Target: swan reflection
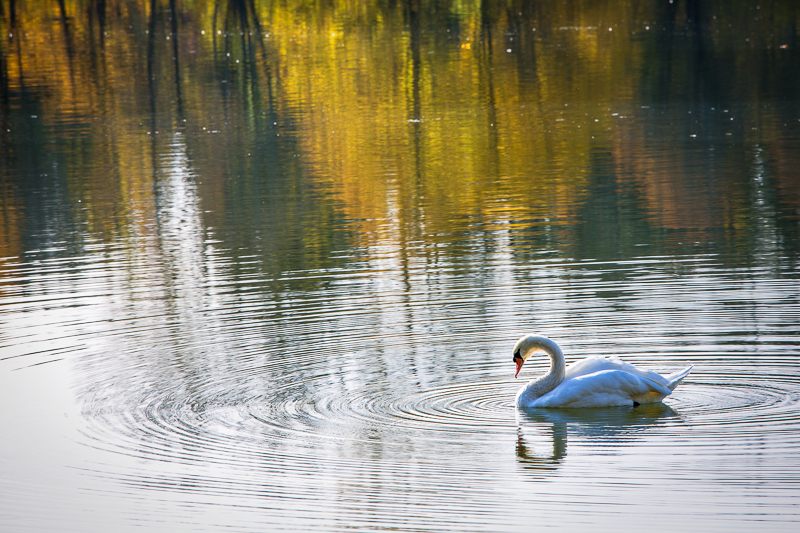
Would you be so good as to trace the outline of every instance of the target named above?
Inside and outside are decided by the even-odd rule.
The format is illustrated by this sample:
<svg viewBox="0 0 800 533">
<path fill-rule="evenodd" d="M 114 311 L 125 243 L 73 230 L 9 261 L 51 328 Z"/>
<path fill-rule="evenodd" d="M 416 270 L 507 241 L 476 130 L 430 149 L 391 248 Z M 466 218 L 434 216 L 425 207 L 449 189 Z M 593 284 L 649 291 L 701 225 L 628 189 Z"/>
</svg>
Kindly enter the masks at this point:
<svg viewBox="0 0 800 533">
<path fill-rule="evenodd" d="M 519 462 L 524 468 L 543 472 L 556 470 L 566 455 L 567 443 L 567 429 L 566 424 L 553 424 L 548 428 L 544 428 L 543 432 L 549 434 L 541 437 L 534 443 L 525 437 L 522 427 L 518 427 L 517 436 L 516 454 Z M 547 446 L 548 436 L 552 442 L 552 446 Z M 545 450 L 543 454 L 539 451 L 543 446 Z"/>
<path fill-rule="evenodd" d="M 518 463 L 527 471 L 532 473 L 545 474 L 555 471 L 566 460 L 568 437 L 592 440 L 594 445 L 603 444 L 619 444 L 633 442 L 648 428 L 680 420 L 680 415 L 664 403 L 652 403 L 633 408 L 625 407 L 581 409 L 549 409 L 545 408 L 517 409 L 517 438 L 516 451 Z"/>
</svg>

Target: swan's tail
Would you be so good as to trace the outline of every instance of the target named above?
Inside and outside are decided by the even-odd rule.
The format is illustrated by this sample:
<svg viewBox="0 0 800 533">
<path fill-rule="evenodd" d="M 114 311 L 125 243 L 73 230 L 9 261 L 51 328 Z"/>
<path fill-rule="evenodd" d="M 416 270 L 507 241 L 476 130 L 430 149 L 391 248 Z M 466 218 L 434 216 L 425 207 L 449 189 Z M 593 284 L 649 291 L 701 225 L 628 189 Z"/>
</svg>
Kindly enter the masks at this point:
<svg viewBox="0 0 800 533">
<path fill-rule="evenodd" d="M 680 371 L 671 374 L 666 377 L 668 382 L 667 386 L 671 391 L 675 389 L 678 384 L 687 376 L 693 367 L 691 364 L 690 366 Z"/>
</svg>

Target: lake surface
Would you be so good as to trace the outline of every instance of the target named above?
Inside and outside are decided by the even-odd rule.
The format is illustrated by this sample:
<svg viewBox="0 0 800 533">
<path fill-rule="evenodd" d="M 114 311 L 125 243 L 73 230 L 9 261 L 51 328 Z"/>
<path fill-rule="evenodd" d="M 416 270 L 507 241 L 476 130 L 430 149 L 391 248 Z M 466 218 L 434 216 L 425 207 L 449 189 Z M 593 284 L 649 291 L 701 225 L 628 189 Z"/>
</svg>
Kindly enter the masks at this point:
<svg viewBox="0 0 800 533">
<path fill-rule="evenodd" d="M 793 2 L 351 2 L 197 2 L 172 0 L 84 2 L 3 2 L 0 17 L 0 520 L 3 531 L 420 531 L 463 532 L 563 530 L 742 531 L 792 531 L 800 526 L 800 237 L 800 6 Z M 512 346 L 520 336 L 536 331 L 558 341 L 570 362 L 592 355 L 611 355 L 665 373 L 693 364 L 693 371 L 664 403 L 630 408 L 517 411 Z M 524 365 L 525 380 L 548 369 L 543 356 Z"/>
</svg>

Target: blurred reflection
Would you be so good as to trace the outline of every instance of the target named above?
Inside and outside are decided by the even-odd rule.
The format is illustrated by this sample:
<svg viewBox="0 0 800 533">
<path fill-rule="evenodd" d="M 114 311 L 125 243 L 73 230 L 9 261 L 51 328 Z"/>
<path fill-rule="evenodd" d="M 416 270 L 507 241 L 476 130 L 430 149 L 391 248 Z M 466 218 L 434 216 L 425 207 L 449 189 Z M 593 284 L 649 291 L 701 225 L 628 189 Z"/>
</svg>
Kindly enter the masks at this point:
<svg viewBox="0 0 800 533">
<path fill-rule="evenodd" d="M 209 293 L 205 269 L 212 266 L 205 259 L 204 248 L 205 232 L 202 223 L 194 176 L 191 169 L 183 136 L 178 133 L 171 138 L 169 144 L 163 151 L 163 155 L 156 163 L 155 191 L 157 228 L 159 239 L 160 262 L 165 268 L 165 285 L 169 290 L 173 305 L 185 306 L 184 313 L 202 310 L 205 306 L 201 299 Z"/>
<path fill-rule="evenodd" d="M 154 205 L 151 170 L 164 146 L 152 138 L 182 131 L 187 155 L 198 176 L 197 193 L 203 226 L 217 227 L 246 218 L 259 221 L 248 232 L 232 231 L 239 243 L 253 249 L 269 272 L 334 266 L 336 250 L 353 247 L 375 257 L 384 245 L 419 255 L 436 255 L 459 239 L 507 231 L 522 253 L 533 247 L 560 250 L 577 257 L 628 257 L 646 243 L 652 252 L 682 250 L 685 242 L 709 242 L 736 247 L 762 242 L 763 214 L 773 231 L 769 238 L 793 250 L 798 240 L 798 224 L 780 222 L 800 210 L 796 147 L 800 125 L 790 104 L 798 99 L 796 33 L 799 4 L 783 1 L 764 6 L 753 21 L 749 2 L 682 2 L 635 6 L 631 2 L 524 5 L 504 2 L 455 3 L 443 0 L 322 4 L 312 9 L 299 1 L 219 1 L 209 6 L 168 0 L 83 3 L 65 0 L 55 3 L 11 2 L 0 15 L 0 164 L 3 174 L 0 192 L 11 213 L 2 222 L 0 249 L 14 250 L 21 234 L 37 229 L 21 222 L 39 220 L 37 192 L 49 187 L 60 211 L 82 204 L 79 215 L 106 239 L 127 233 L 132 196 L 138 205 Z M 76 232 L 57 226 L 63 240 L 75 239 Z M 430 248 L 409 245 L 428 240 Z M 774 194 L 757 193 L 766 185 Z"/>
<path fill-rule="evenodd" d="M 516 452 L 519 464 L 525 469 L 539 472 L 546 471 L 555 471 L 565 458 L 567 450 L 567 425 L 563 423 L 552 423 L 548 429 L 545 423 L 536 428 L 543 434 L 537 435 L 543 443 L 530 444 L 531 438 L 526 438 L 521 426 L 518 429 Z M 548 438 L 552 440 L 552 446 L 548 446 Z M 545 448 L 544 452 L 540 452 L 541 447 Z"/>
<path fill-rule="evenodd" d="M 516 409 L 518 427 L 516 452 L 519 464 L 529 473 L 534 473 L 538 476 L 557 470 L 566 458 L 568 438 L 589 440 L 593 446 L 625 443 L 635 441 L 643 430 L 680 419 L 679 415 L 667 405 L 662 403 L 654 403 L 631 408 L 567 409 Z"/>
</svg>

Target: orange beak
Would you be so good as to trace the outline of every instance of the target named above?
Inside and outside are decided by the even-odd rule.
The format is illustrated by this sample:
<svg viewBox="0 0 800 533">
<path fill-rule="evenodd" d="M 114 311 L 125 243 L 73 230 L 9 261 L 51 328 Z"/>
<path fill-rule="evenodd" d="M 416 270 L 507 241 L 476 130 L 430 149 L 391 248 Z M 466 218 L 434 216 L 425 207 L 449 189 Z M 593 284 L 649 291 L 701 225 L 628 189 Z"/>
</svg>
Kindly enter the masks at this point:
<svg viewBox="0 0 800 533">
<path fill-rule="evenodd" d="M 521 357 L 515 357 L 514 360 L 516 366 L 515 373 L 514 377 L 516 378 L 518 375 L 523 365 L 524 361 Z"/>
</svg>

